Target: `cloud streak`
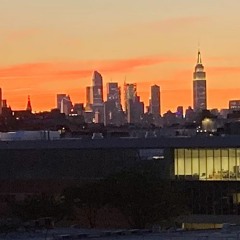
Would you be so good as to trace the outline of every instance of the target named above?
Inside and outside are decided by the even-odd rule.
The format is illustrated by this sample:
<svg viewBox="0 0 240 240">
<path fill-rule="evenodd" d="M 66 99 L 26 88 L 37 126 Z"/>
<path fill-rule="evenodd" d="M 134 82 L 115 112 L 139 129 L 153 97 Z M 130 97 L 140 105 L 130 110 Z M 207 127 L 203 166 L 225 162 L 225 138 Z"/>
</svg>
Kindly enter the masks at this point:
<svg viewBox="0 0 240 240">
<path fill-rule="evenodd" d="M 5 67 L 0 68 L 0 79 L 11 79 L 32 78 L 53 77 L 62 78 L 62 79 L 87 77 L 87 76 L 91 75 L 92 71 L 96 69 L 104 74 L 111 73 L 131 72 L 133 70 L 137 68 L 146 67 L 158 64 L 170 62 L 177 62 L 182 60 L 179 58 L 166 57 L 152 56 L 147 57 L 142 57 L 129 59 L 111 60 L 105 60 L 101 61 L 95 60 L 90 61 L 62 62 L 52 62 L 30 63 L 22 64 Z"/>
</svg>

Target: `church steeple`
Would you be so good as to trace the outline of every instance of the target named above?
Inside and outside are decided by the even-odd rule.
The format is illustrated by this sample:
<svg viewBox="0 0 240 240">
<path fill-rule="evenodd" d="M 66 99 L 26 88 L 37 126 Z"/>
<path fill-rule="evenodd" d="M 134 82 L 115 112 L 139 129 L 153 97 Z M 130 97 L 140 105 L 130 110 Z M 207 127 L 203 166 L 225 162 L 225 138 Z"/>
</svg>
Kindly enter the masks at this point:
<svg viewBox="0 0 240 240">
<path fill-rule="evenodd" d="M 28 99 L 27 106 L 26 110 L 32 112 L 31 101 L 30 100 L 30 96 L 28 94 Z"/>
</svg>

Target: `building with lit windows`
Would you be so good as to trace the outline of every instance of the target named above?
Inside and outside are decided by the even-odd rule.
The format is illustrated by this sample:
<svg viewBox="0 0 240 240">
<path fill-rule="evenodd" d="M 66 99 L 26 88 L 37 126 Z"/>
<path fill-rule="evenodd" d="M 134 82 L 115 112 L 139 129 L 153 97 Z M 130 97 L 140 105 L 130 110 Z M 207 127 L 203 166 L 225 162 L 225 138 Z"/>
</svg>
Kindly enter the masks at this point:
<svg viewBox="0 0 240 240">
<path fill-rule="evenodd" d="M 240 111 L 240 100 L 230 100 L 229 103 L 229 110 L 236 111 Z"/>
<path fill-rule="evenodd" d="M 5 141 L 0 141 L 0 176 L 1 182 L 0 195 L 16 197 L 20 194 L 33 194 L 47 192 L 59 194 L 65 188 L 77 183 L 102 179 L 119 171 L 145 168 L 162 181 L 170 181 L 172 186 L 181 191 L 187 196 L 185 200 L 191 214 L 203 214 L 222 215 L 231 214 L 236 215 L 240 214 L 240 136 L 210 137 L 199 136 L 193 137 L 150 137 L 146 136 L 141 138 L 133 137 L 109 137 L 76 139 L 17 141 L 16 139 Z"/>
</svg>

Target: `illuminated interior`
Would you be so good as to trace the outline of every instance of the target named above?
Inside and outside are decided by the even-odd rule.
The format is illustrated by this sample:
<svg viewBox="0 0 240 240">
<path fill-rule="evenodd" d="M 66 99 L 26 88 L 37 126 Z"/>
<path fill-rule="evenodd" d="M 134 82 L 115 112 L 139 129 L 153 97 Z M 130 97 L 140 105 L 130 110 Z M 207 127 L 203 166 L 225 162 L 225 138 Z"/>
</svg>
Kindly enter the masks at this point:
<svg viewBox="0 0 240 240">
<path fill-rule="evenodd" d="M 176 178 L 182 179 L 203 180 L 240 180 L 240 148 L 236 148 L 206 149 L 200 148 L 198 149 L 175 149 L 174 154 L 174 160 L 175 170 L 174 168 Z"/>
</svg>

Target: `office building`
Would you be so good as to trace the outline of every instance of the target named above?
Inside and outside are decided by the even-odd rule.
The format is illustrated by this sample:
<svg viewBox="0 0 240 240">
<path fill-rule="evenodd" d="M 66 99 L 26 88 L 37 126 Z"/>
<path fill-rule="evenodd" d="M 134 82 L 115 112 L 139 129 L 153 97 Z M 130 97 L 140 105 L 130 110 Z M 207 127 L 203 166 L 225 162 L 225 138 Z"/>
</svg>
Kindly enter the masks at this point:
<svg viewBox="0 0 240 240">
<path fill-rule="evenodd" d="M 3 106 L 2 101 L 2 89 L 0 87 L 0 114 L 2 114 L 2 104 Z"/>
<path fill-rule="evenodd" d="M 112 100 L 118 104 L 118 106 L 121 102 L 121 98 L 120 94 L 121 92 L 117 82 L 110 82 L 112 83 L 107 83 L 107 100 Z"/>
<path fill-rule="evenodd" d="M 110 82 L 112 83 L 107 83 L 107 100 L 104 104 L 104 125 L 110 125 L 108 124 L 115 125 L 119 125 L 123 124 L 123 112 L 121 102 L 121 93 L 120 88 L 118 85 L 118 83 Z"/>
<path fill-rule="evenodd" d="M 86 100 L 85 111 L 90 112 L 88 111 L 92 111 L 93 97 L 93 90 L 91 86 L 87 86 L 86 89 Z"/>
<path fill-rule="evenodd" d="M 239 111 L 240 109 L 240 100 L 230 100 L 229 103 L 229 110 L 234 111 Z"/>
<path fill-rule="evenodd" d="M 141 117 L 143 116 L 144 112 L 144 103 L 140 101 L 140 97 L 138 96 L 137 95 L 134 99 L 130 99 L 128 100 L 127 117 L 127 122 L 131 124 L 137 124 L 141 122 Z"/>
<path fill-rule="evenodd" d="M 92 108 L 94 119 L 92 120 L 96 123 L 103 123 L 104 115 L 103 95 L 103 81 L 102 77 L 100 73 L 96 71 L 94 71 L 92 81 L 92 93 L 93 101 Z M 97 119 L 95 119 L 96 117 L 97 115 Z"/>
<path fill-rule="evenodd" d="M 150 113 L 154 115 L 155 116 L 159 116 L 161 114 L 160 99 L 160 87 L 158 85 L 155 85 L 151 86 L 151 94 L 150 109 Z"/>
<path fill-rule="evenodd" d="M 62 99 L 66 97 L 66 94 L 57 94 L 57 107 L 60 111 L 61 109 L 61 105 Z"/>
<path fill-rule="evenodd" d="M 137 95 L 137 87 L 136 83 L 130 84 L 124 83 L 124 98 L 125 110 L 127 114 L 129 101 L 130 100 L 134 101 Z"/>
<path fill-rule="evenodd" d="M 103 103 L 103 82 L 102 77 L 100 73 L 96 71 L 94 71 L 93 76 L 92 83 L 93 99 L 93 105 L 95 106 L 104 104 Z"/>
<path fill-rule="evenodd" d="M 195 70 L 193 74 L 193 107 L 194 111 L 198 111 L 202 110 L 207 109 L 207 99 L 206 78 L 206 74 L 204 70 L 204 66 L 202 65 L 201 54 L 199 50 L 198 53 L 197 63 L 195 67 Z"/>
<path fill-rule="evenodd" d="M 68 115 L 71 111 L 73 107 L 73 105 L 71 101 L 69 94 L 68 96 L 67 96 L 63 98 L 62 97 L 61 104 L 60 112 L 66 114 L 64 115 Z"/>
</svg>

